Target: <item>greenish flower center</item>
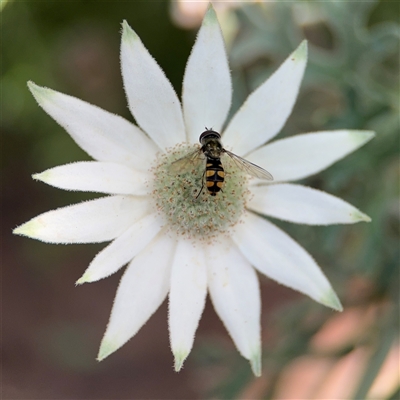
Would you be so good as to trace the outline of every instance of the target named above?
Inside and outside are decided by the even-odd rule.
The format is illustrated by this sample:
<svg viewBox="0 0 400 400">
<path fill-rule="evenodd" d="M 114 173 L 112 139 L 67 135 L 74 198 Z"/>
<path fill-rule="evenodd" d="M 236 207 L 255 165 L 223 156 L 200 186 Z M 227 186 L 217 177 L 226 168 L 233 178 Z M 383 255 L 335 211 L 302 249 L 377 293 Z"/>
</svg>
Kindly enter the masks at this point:
<svg viewBox="0 0 400 400">
<path fill-rule="evenodd" d="M 178 234 L 191 238 L 209 239 L 226 231 L 237 223 L 244 211 L 249 192 L 247 188 L 247 177 L 235 164 L 228 155 L 222 154 L 221 161 L 224 171 L 224 181 L 219 192 L 213 197 L 207 188 L 206 181 L 206 159 L 203 152 L 195 153 L 200 147 L 195 145 L 190 146 L 182 144 L 160 156 L 158 165 L 153 168 L 154 178 L 152 196 L 155 200 L 157 209 L 166 219 L 170 228 Z M 174 168 L 174 162 L 185 157 L 185 161 L 179 161 L 179 168 Z"/>
</svg>

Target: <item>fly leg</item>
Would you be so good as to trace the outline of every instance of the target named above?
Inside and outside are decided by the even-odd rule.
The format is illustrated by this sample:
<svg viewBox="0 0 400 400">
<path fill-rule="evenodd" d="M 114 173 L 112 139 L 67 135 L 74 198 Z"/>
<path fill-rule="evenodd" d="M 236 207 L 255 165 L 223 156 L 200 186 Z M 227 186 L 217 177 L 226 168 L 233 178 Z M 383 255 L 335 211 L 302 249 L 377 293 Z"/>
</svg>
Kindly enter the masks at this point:
<svg viewBox="0 0 400 400">
<path fill-rule="evenodd" d="M 206 171 L 205 169 L 202 176 L 202 185 L 200 190 L 196 197 L 196 201 L 202 192 L 204 187 L 204 179 Z"/>
</svg>

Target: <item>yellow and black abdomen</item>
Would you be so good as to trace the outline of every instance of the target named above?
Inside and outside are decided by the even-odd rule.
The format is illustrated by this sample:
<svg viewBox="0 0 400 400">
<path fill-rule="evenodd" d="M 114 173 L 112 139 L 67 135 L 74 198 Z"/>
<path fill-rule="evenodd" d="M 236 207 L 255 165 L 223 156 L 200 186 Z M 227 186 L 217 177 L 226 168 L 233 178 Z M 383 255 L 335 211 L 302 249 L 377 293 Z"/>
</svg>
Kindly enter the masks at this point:
<svg viewBox="0 0 400 400">
<path fill-rule="evenodd" d="M 206 169 L 205 174 L 206 186 L 211 196 L 215 196 L 221 189 L 223 185 L 225 175 L 223 167 L 219 158 L 215 158 L 207 157 Z"/>
</svg>

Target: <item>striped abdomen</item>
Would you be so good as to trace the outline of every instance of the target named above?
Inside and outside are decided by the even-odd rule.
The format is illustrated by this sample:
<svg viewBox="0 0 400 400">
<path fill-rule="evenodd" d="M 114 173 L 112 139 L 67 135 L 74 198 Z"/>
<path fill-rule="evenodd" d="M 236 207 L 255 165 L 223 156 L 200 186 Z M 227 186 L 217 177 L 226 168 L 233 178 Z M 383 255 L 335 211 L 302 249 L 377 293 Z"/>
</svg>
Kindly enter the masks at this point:
<svg viewBox="0 0 400 400">
<path fill-rule="evenodd" d="M 225 173 L 223 167 L 219 158 L 215 158 L 207 157 L 206 169 L 205 174 L 206 186 L 211 196 L 215 196 L 221 190 L 224 180 Z"/>
</svg>

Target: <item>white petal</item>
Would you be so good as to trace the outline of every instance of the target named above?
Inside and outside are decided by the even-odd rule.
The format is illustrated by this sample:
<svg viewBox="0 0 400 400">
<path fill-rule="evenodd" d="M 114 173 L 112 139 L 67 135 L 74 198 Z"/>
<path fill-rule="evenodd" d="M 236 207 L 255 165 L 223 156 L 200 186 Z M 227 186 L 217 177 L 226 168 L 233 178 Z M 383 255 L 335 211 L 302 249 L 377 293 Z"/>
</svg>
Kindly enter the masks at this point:
<svg viewBox="0 0 400 400">
<path fill-rule="evenodd" d="M 338 310 L 342 309 L 339 301 L 325 276 L 310 255 L 297 243 L 284 232 L 271 223 L 249 212 L 244 216 L 244 223 L 237 225 L 236 230 L 232 236 L 239 249 L 254 267 L 264 274 L 280 283 L 303 293 L 323 304 Z"/>
<path fill-rule="evenodd" d="M 299 89 L 307 61 L 307 42 L 303 41 L 300 45 L 286 60 L 280 67 L 270 78 L 251 94 L 233 118 L 224 133 L 223 138 L 224 146 L 232 150 L 237 154 L 241 156 L 245 155 L 272 138 L 280 131 L 290 114 L 298 94 Z"/>
<path fill-rule="evenodd" d="M 80 147 L 96 160 L 115 162 L 131 166 L 139 170 L 148 169 L 148 160 L 154 158 L 157 150 L 156 146 L 151 141 L 140 129 L 121 117 L 108 112 L 76 98 L 46 88 L 40 87 L 29 81 L 28 85 L 32 93 L 39 104 L 48 114 L 66 130 Z"/>
<path fill-rule="evenodd" d="M 131 225 L 132 226 L 96 255 L 83 275 L 75 284 L 80 284 L 88 282 L 93 282 L 107 277 L 116 272 L 144 249 L 148 244 L 160 231 L 162 227 L 159 216 L 155 214 L 148 214 Z"/>
<path fill-rule="evenodd" d="M 124 20 L 121 48 L 121 64 L 123 79 L 130 109 L 138 124 L 154 141 L 162 149 L 173 146 L 177 143 L 185 141 L 185 133 L 182 112 L 180 102 L 171 84 L 159 66 L 146 49 L 137 35 Z"/>
<path fill-rule="evenodd" d="M 175 370 L 179 371 L 182 367 L 184 361 L 190 352 L 192 347 L 196 330 L 202 313 L 204 308 L 207 290 L 207 271 L 204 258 L 203 249 L 199 246 L 195 247 L 191 241 L 181 239 L 178 244 L 176 251 L 171 274 L 171 283 L 169 299 L 169 325 L 171 346 L 175 359 Z"/>
<path fill-rule="evenodd" d="M 148 191 L 146 184 L 150 178 L 149 172 L 138 171 L 121 164 L 106 162 L 97 162 L 77 162 L 49 169 L 41 173 L 33 175 L 33 178 L 62 189 L 104 193 L 117 194 L 126 194 L 145 195 Z"/>
<path fill-rule="evenodd" d="M 247 156 L 248 160 L 270 171 L 273 176 L 275 182 L 301 179 L 319 172 L 323 170 L 342 158 L 354 151 L 366 143 L 374 137 L 374 132 L 366 131 L 339 130 L 335 131 L 318 132 L 298 135 L 276 141 L 259 149 Z"/>
<path fill-rule="evenodd" d="M 175 248 L 175 242 L 166 235 L 161 233 L 142 251 L 138 255 L 128 266 L 122 278 L 118 288 L 110 318 L 110 320 L 99 350 L 98 360 L 102 360 L 119 348 L 135 335 L 162 303 L 166 297 L 169 289 L 170 279 L 170 273 L 173 255 Z"/>
<path fill-rule="evenodd" d="M 315 225 L 345 224 L 363 221 L 369 222 L 370 218 L 354 207 L 341 199 L 324 192 L 304 186 L 291 184 L 275 184 L 277 185 L 250 186 L 249 188 L 253 196 L 247 205 L 247 208 L 262 214 L 297 223 Z"/>
<path fill-rule="evenodd" d="M 230 240 L 221 240 L 218 244 L 208 247 L 206 260 L 208 267 L 208 280 L 210 295 L 214 307 L 227 329 L 241 354 L 251 362 L 255 376 L 261 376 L 261 338 L 260 333 L 261 299 L 257 275 L 254 269 L 238 250 L 235 244 Z"/>
<path fill-rule="evenodd" d="M 207 127 L 216 131 L 220 132 L 227 115 L 230 107 L 232 90 L 230 72 L 223 39 L 220 27 L 214 10 L 211 5 L 204 18 L 202 26 L 198 34 L 197 39 L 187 64 L 183 84 L 183 93 L 182 93 L 184 116 L 189 142 L 197 142 L 200 135 Z"/>
<path fill-rule="evenodd" d="M 26 236 L 50 243 L 97 243 L 111 240 L 123 233 L 138 217 L 147 212 L 149 202 L 147 197 L 119 196 L 110 196 L 61 208 L 44 213 L 34 218 L 22 225 L 16 228 L 13 232 L 21 235 Z"/>
</svg>

